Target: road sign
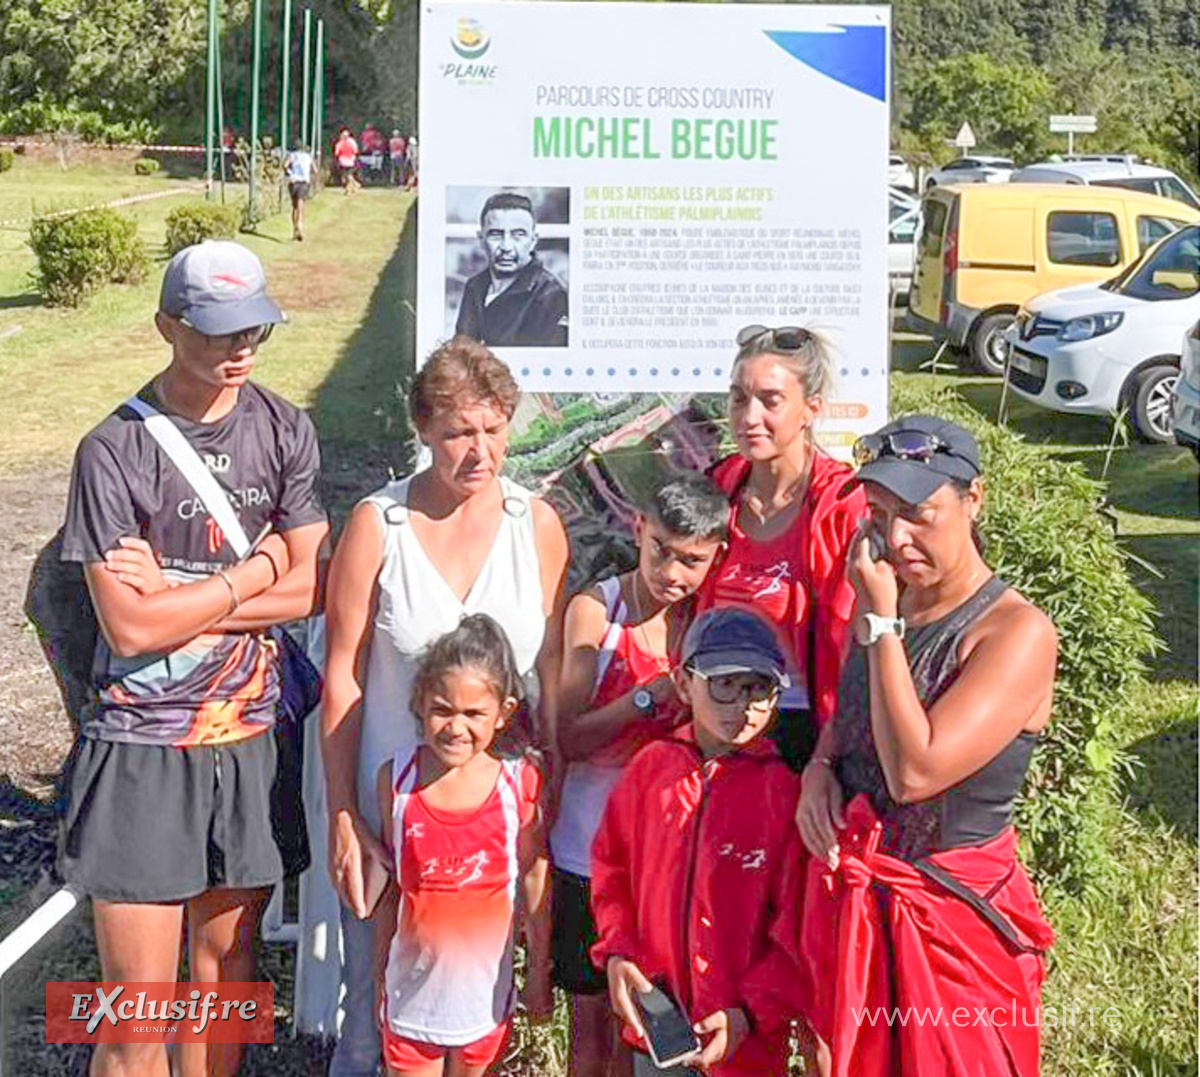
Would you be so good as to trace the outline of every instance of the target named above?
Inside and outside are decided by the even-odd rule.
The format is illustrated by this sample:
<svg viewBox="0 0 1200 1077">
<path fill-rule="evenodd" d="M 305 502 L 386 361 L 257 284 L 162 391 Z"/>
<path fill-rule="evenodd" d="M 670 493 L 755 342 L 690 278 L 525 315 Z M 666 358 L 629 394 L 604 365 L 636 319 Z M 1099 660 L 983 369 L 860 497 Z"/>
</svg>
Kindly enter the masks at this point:
<svg viewBox="0 0 1200 1077">
<path fill-rule="evenodd" d="M 1066 114 L 1067 115 L 1051 115 L 1049 123 L 1049 130 L 1054 133 L 1094 133 L 1097 129 L 1097 120 L 1095 116 Z"/>
<path fill-rule="evenodd" d="M 976 139 L 969 122 L 964 121 L 957 134 L 954 140 L 955 146 L 961 149 L 970 149 L 975 147 L 976 143 Z"/>
</svg>

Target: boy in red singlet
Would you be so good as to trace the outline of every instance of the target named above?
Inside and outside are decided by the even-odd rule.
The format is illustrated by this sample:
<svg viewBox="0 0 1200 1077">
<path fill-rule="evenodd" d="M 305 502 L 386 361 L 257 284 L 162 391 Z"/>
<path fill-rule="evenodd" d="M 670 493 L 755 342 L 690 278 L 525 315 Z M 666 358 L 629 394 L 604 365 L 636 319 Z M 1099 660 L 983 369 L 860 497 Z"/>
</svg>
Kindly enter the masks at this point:
<svg viewBox="0 0 1200 1077">
<path fill-rule="evenodd" d="M 551 836 L 554 877 L 554 981 L 572 996 L 570 1077 L 612 1077 L 629 1072 L 630 1055 L 619 1043 L 617 1024 L 608 1011 L 604 980 L 587 957 L 596 935 L 589 907 L 590 849 L 609 793 L 635 750 L 653 739 L 667 735 L 684 716 L 670 677 L 672 661 L 690 616 L 691 599 L 712 566 L 725 541 L 729 505 L 714 483 L 698 475 L 677 480 L 658 489 L 636 521 L 639 567 L 576 595 L 567 608 L 559 702 L 558 746 L 568 763 L 560 809 Z"/>
</svg>

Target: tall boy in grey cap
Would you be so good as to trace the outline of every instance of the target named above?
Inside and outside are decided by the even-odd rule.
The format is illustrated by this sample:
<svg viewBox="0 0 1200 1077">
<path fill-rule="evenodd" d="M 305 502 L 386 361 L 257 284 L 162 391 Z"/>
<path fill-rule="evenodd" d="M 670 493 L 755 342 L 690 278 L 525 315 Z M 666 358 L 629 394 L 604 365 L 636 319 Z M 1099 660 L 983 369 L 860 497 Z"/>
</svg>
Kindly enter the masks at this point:
<svg viewBox="0 0 1200 1077">
<path fill-rule="evenodd" d="M 259 349 L 284 315 L 270 297 L 259 258 L 237 242 L 209 241 L 177 253 L 166 269 L 155 325 L 171 350 L 170 364 L 137 392 L 139 403 L 167 416 L 226 494 L 247 536 L 261 536 L 252 554 L 240 559 L 193 486 L 161 447 L 131 403 L 120 406 L 82 440 L 76 454 L 63 539 L 63 560 L 81 562 L 101 628 L 93 667 L 95 698 L 82 717 L 68 785 L 60 864 L 64 878 L 91 896 L 103 980 L 175 981 L 185 917 L 193 981 L 254 980 L 253 934 L 270 887 L 307 860 L 306 840 L 295 841 L 299 805 L 279 796 L 288 785 L 272 733 L 280 690 L 279 652 L 266 629 L 311 614 L 318 597 L 318 556 L 329 528 L 314 489 L 320 463 L 314 429 L 305 412 L 249 381 Z M 167 1074 L 165 1047 L 154 1044 L 109 1044 L 96 1047 L 92 1077 L 128 1072 Z M 205 1051 L 224 1053 L 223 1073 L 237 1070 L 239 1045 L 184 1044 L 177 1051 L 205 1073 Z"/>
</svg>

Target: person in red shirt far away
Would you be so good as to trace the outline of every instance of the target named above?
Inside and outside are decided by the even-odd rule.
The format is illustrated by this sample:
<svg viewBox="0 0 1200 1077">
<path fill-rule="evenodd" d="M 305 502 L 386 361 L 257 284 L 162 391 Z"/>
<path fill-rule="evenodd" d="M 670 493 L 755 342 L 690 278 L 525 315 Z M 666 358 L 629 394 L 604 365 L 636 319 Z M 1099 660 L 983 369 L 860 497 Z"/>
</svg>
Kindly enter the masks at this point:
<svg viewBox="0 0 1200 1077">
<path fill-rule="evenodd" d="M 781 690 L 788 685 L 787 661 L 769 624 L 749 610 L 722 606 L 699 617 L 685 635 L 675 684 L 693 719 L 671 738 L 650 743 L 634 757 L 611 794 L 592 851 L 592 902 L 599 938 L 591 953 L 596 966 L 606 970 L 612 1008 L 626 1022 L 625 1036 L 642 1047 L 642 1022 L 635 997 L 658 985 L 682 1009 L 699 1038 L 702 1050 L 674 1072 L 683 1075 L 692 1065 L 715 1077 L 787 1077 L 790 1023 L 805 1007 L 795 945 L 804 854 L 790 817 L 801 783 L 764 732 L 772 721 Z M 641 1053 L 634 1060 L 637 1074 L 658 1072 Z"/>
</svg>

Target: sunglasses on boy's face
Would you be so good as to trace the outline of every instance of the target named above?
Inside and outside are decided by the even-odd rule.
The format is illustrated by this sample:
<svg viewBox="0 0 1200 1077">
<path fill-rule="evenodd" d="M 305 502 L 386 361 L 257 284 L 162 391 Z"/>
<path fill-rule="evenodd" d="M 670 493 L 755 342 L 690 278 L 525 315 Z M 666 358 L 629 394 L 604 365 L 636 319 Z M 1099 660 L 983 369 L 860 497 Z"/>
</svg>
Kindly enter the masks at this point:
<svg viewBox="0 0 1200 1077">
<path fill-rule="evenodd" d="M 871 434 L 859 438 L 855 443 L 852 450 L 855 463 L 860 467 L 887 456 L 905 460 L 912 460 L 927 463 L 938 453 L 957 455 L 950 446 L 936 435 L 919 431 L 901 431 L 883 435 Z"/>
<path fill-rule="evenodd" d="M 773 328 L 761 325 L 751 325 L 745 327 L 738 332 L 735 339 L 738 347 L 743 348 L 755 343 L 762 351 L 781 352 L 785 353 L 801 350 L 811 341 L 811 334 L 807 329 L 792 326 Z"/>
<path fill-rule="evenodd" d="M 273 332 L 274 324 L 268 324 L 251 327 L 234 333 L 214 335 L 202 333 L 183 318 L 177 318 L 179 322 L 203 338 L 208 348 L 220 351 L 231 351 L 237 348 L 244 347 L 255 349 L 267 341 Z"/>
<path fill-rule="evenodd" d="M 751 672 L 715 675 L 709 675 L 693 668 L 690 672 L 706 682 L 709 695 L 714 702 L 723 705 L 743 702 L 753 707 L 760 707 L 772 705 L 778 697 L 779 691 L 777 681 L 767 676 Z"/>
</svg>

